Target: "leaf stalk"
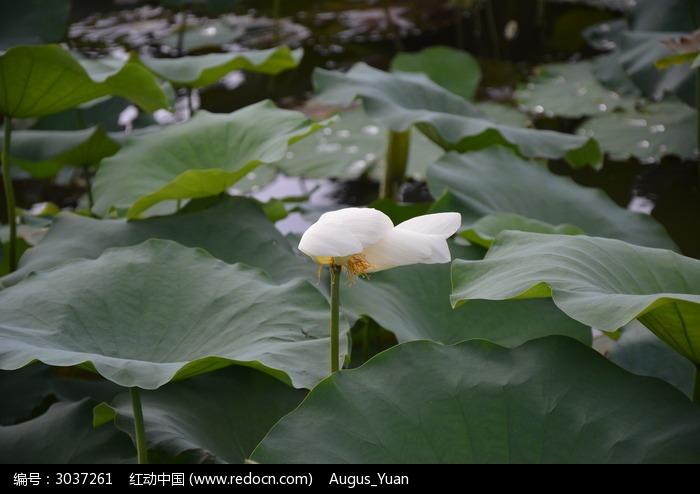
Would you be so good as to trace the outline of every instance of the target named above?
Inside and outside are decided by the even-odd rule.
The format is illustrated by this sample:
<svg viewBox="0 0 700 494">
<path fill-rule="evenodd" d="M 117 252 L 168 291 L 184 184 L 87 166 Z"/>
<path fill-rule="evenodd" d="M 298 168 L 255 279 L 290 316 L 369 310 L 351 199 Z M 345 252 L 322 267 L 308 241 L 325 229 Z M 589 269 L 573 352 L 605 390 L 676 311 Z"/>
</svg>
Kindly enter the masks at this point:
<svg viewBox="0 0 700 494">
<path fill-rule="evenodd" d="M 4 138 L 2 152 L 2 172 L 4 188 L 6 199 L 7 218 L 10 233 L 9 244 L 9 272 L 15 271 L 17 267 L 17 237 L 16 208 L 13 184 L 10 169 L 10 156 L 11 134 L 12 126 L 10 117 L 4 116 Z"/>
<path fill-rule="evenodd" d="M 139 388 L 135 387 L 131 387 L 130 392 L 134 417 L 135 434 L 137 451 L 138 464 L 148 464 L 148 456 L 145 437 L 145 432 L 142 407 L 141 402 Z"/>
<path fill-rule="evenodd" d="M 411 129 L 409 128 L 404 131 L 397 131 L 389 130 L 388 143 L 385 158 L 385 167 L 384 174 L 380 189 L 380 197 L 394 200 L 398 194 L 401 185 L 405 177 L 410 151 L 410 143 Z"/>
</svg>

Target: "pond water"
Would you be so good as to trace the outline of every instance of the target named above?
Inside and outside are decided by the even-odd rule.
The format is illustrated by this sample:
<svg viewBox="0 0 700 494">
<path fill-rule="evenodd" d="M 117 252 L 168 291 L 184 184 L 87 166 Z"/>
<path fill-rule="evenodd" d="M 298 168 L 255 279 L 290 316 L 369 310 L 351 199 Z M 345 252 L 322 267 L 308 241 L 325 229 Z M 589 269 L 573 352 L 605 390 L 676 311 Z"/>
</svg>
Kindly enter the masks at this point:
<svg viewBox="0 0 700 494">
<path fill-rule="evenodd" d="M 366 1 L 352 0 L 240 1 L 233 12 L 207 17 L 195 11 L 178 12 L 161 6 L 126 0 L 74 0 L 69 37 L 71 46 L 89 56 L 108 53 L 125 56 L 131 49 L 161 57 L 269 47 L 282 43 L 306 49 L 301 67 L 274 77 L 237 72 L 193 95 L 194 105 L 213 112 L 230 112 L 264 98 L 272 98 L 280 106 L 300 109 L 311 94 L 311 72 L 315 66 L 341 70 L 360 60 L 385 70 L 397 51 L 412 51 L 438 44 L 464 48 L 478 58 L 485 75 L 477 93 L 479 99 L 509 102 L 517 85 L 524 82 L 534 67 L 543 62 L 586 59 L 596 53 L 584 43 L 579 33 L 587 26 L 615 18 L 616 13 L 569 2 L 547 3 L 544 15 L 534 15 L 538 1 L 494 1 L 495 34 L 480 18 L 451 7 L 447 1 Z M 697 163 L 669 157 L 656 164 L 643 164 L 636 161 L 608 161 L 600 172 L 587 169 L 574 172 L 563 163 L 554 162 L 549 165 L 555 173 L 572 175 L 579 184 L 603 188 L 619 205 L 652 214 L 663 223 L 686 255 L 700 257 L 700 236 L 697 219 L 700 215 Z M 268 185 L 251 185 L 252 194 L 263 200 L 311 193 L 311 203 L 320 209 L 337 204 L 368 204 L 376 197 L 378 186 L 372 178 L 349 181 L 308 180 L 279 176 Z M 27 180 L 17 182 L 20 205 L 27 207 L 40 200 L 51 200 L 62 206 L 74 205 L 83 191 L 60 180 L 50 186 Z M 554 119 L 535 114 L 535 127 L 571 131 L 581 120 Z M 188 119 L 187 94 L 181 93 L 175 115 L 162 112 L 155 117 L 162 123 Z M 300 232 L 309 223 L 297 212 L 277 225 L 284 232 Z M 409 183 L 404 190 L 404 201 L 428 200 L 428 190 L 420 183 Z M 122 123 L 129 124 L 137 114 L 122 115 Z M 173 33 L 173 26 L 184 27 L 185 37 Z"/>
</svg>

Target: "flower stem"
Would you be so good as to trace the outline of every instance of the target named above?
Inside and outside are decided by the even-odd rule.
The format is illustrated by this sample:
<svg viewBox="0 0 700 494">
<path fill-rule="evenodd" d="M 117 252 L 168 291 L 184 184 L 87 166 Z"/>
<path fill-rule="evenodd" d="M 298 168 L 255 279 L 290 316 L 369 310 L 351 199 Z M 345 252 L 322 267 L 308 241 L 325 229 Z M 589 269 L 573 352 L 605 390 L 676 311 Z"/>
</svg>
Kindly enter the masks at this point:
<svg viewBox="0 0 700 494">
<path fill-rule="evenodd" d="M 190 86 L 186 90 L 187 103 L 188 107 L 188 114 L 189 112 L 188 118 L 192 118 L 194 115 L 194 107 L 192 94 L 193 90 Z"/>
<path fill-rule="evenodd" d="M 385 167 L 383 180 L 381 186 L 380 197 L 394 200 L 405 176 L 410 150 L 410 140 L 411 130 L 409 128 L 401 132 L 389 130 L 388 143 L 385 159 Z"/>
<path fill-rule="evenodd" d="M 9 272 L 15 271 L 17 267 L 17 255 L 16 251 L 17 245 L 16 215 L 14 191 L 10 170 L 10 164 L 11 126 L 11 118 L 5 115 L 4 120 L 4 138 L 2 152 L 2 172 L 4 188 L 6 199 L 7 216 L 10 234 L 9 243 Z"/>
<path fill-rule="evenodd" d="M 330 267 L 331 302 L 330 334 L 331 344 L 330 358 L 331 374 L 339 370 L 339 315 L 340 299 L 339 290 L 342 267 L 333 263 Z"/>
<path fill-rule="evenodd" d="M 693 395 L 693 402 L 699 405 L 700 405 L 700 365 L 696 365 L 695 371 L 695 375 Z"/>
<path fill-rule="evenodd" d="M 148 464 L 148 459 L 145 437 L 145 433 L 142 408 L 139 389 L 135 387 L 131 387 L 130 389 L 134 418 L 137 452 L 138 464 Z"/>
<path fill-rule="evenodd" d="M 178 57 L 182 57 L 184 53 L 184 40 L 187 27 L 187 17 L 188 13 L 186 9 L 180 12 L 180 20 L 179 24 L 177 28 L 177 42 L 176 46 Z"/>
</svg>

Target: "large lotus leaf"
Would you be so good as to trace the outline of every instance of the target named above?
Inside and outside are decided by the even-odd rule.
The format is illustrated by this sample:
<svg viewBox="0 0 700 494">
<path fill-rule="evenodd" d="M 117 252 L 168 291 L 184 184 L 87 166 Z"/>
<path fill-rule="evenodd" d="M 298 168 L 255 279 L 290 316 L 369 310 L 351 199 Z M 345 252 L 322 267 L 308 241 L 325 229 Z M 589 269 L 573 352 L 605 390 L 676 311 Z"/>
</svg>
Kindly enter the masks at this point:
<svg viewBox="0 0 700 494">
<path fill-rule="evenodd" d="M 661 71 L 656 67 L 655 62 L 671 54 L 670 50 L 661 41 L 675 37 L 685 33 L 640 33 L 630 32 L 623 35 L 620 47 L 620 52 L 618 60 L 628 77 L 641 89 L 644 94 L 656 100 L 660 100 L 668 93 L 674 93 L 690 104 L 694 104 L 694 72 L 687 66 L 675 66 Z"/>
<path fill-rule="evenodd" d="M 118 151 L 120 146 L 99 126 L 91 129 L 62 131 L 58 130 L 35 130 L 15 131 L 12 136 L 11 154 L 12 164 L 20 167 L 36 178 L 44 178 L 54 176 L 64 165 L 81 166 L 96 166 L 103 158 L 113 155 Z"/>
<path fill-rule="evenodd" d="M 696 0 L 669 0 L 662 2 L 651 0 L 639 0 L 632 12 L 630 23 L 631 33 L 624 33 L 629 38 L 618 44 L 623 48 L 619 60 L 636 84 L 652 97 L 660 99 L 664 91 L 674 92 L 690 105 L 696 105 L 696 97 L 694 84 L 695 70 L 689 70 L 688 67 L 678 66 L 655 72 L 649 64 L 670 54 L 659 41 L 665 38 L 673 38 L 698 29 L 697 17 L 700 13 L 700 2 Z"/>
<path fill-rule="evenodd" d="M 0 288 L 14 285 L 32 272 L 47 270 L 71 260 L 98 258 L 107 248 L 133 246 L 151 238 L 172 240 L 189 247 L 200 247 L 216 257 L 230 264 L 241 262 L 266 271 L 274 280 L 283 281 L 297 277 L 314 276 L 302 258 L 295 256 L 287 241 L 268 220 L 258 204 L 247 198 L 227 198 L 207 209 L 135 221 L 115 220 L 99 220 L 69 213 L 61 213 L 56 217 L 44 239 L 22 257 L 17 271 L 0 279 Z"/>
<path fill-rule="evenodd" d="M 616 240 L 596 237 L 552 235 L 507 231 L 500 234 L 482 261 L 455 260 L 452 267 L 453 304 L 458 305 L 469 299 L 496 300 L 551 297 L 561 310 L 578 321 L 604 331 L 615 331 L 636 318 L 677 351 L 695 363 L 700 365 L 700 261 L 666 250 L 641 247 Z"/>
<path fill-rule="evenodd" d="M 675 94 L 688 104 L 694 104 L 694 72 L 686 65 L 677 65 L 664 70 L 659 70 L 656 66 L 656 62 L 673 54 L 661 41 L 685 34 L 676 32 L 638 32 L 630 31 L 622 33 L 618 42 L 618 50 L 607 56 L 598 58 L 594 62 L 594 72 L 597 78 L 607 87 L 622 92 L 630 93 L 630 87 L 637 87 L 643 95 L 654 100 L 662 100 L 667 93 Z"/>
<path fill-rule="evenodd" d="M 35 360 L 56 366 L 84 365 L 95 370 L 104 377 L 122 386 L 155 389 L 174 379 L 181 379 L 233 364 L 255 367 L 297 387 L 311 387 L 328 373 L 328 302 L 308 281 L 293 281 L 280 285 L 272 283 L 263 273 L 241 264 L 230 265 L 212 257 L 201 249 L 191 249 L 167 240 L 150 240 L 136 246 L 108 250 L 95 260 L 80 260 L 31 276 L 0 294 L 3 310 L 0 316 L 0 369 L 13 370 Z"/>
<path fill-rule="evenodd" d="M 436 265 L 417 265 L 398 268 L 373 274 L 369 280 L 359 280 L 353 285 L 342 289 L 341 297 L 343 310 L 355 316 L 369 316 L 384 328 L 394 333 L 398 341 L 428 340 L 449 344 L 471 339 L 483 339 L 506 346 L 516 346 L 526 341 L 553 334 L 570 336 L 586 344 L 591 345 L 591 329 L 567 317 L 548 300 L 494 302 L 482 301 L 455 309 L 450 306 L 450 270 L 448 264 Z"/>
<path fill-rule="evenodd" d="M 531 122 L 527 115 L 514 107 L 490 101 L 483 101 L 475 104 L 478 110 L 482 112 L 488 120 L 493 122 L 511 127 L 515 127 L 526 128 L 531 126 Z"/>
<path fill-rule="evenodd" d="M 59 112 L 107 95 L 121 96 L 132 101 L 148 111 L 154 111 L 168 106 L 167 99 L 153 74 L 143 67 L 133 62 L 112 60 L 78 60 L 69 52 L 57 45 L 17 46 L 0 55 L 0 72 L 3 82 L 0 88 L 0 114 L 12 117 L 36 117 Z"/>
<path fill-rule="evenodd" d="M 690 31 L 697 28 L 690 9 L 694 9 L 696 14 L 700 14 L 700 2 L 697 0 L 665 0 L 661 3 L 656 0 L 636 0 L 630 16 L 630 23 L 633 30 L 640 31 Z"/>
<path fill-rule="evenodd" d="M 477 150 L 498 144 L 510 147 L 529 157 L 554 158 L 565 158 L 574 166 L 590 165 L 596 167 L 601 165 L 602 154 L 596 140 L 549 131 L 543 131 L 505 126 L 487 120 L 476 107 L 429 80 L 426 75 L 405 73 L 386 73 L 359 62 L 346 73 L 317 69 L 314 73 L 314 84 L 321 100 L 331 104 L 348 105 L 357 97 L 361 97 L 367 114 L 395 131 L 403 131 L 415 124 L 426 135 L 446 150 L 467 151 Z"/>
<path fill-rule="evenodd" d="M 616 205 L 602 190 L 580 186 L 567 177 L 558 176 L 549 172 L 545 166 L 525 161 L 502 148 L 492 149 L 461 155 L 449 153 L 428 169 L 428 183 L 433 197 L 440 197 L 448 189 L 452 202 L 446 206 L 461 213 L 464 227 L 469 228 L 484 216 L 496 213 L 512 213 L 531 219 L 555 225 L 567 224 L 580 228 L 588 234 L 616 238 L 641 245 L 677 249 L 662 226 L 649 216 L 627 210 Z"/>
<path fill-rule="evenodd" d="M 274 165 L 287 175 L 311 178 L 356 178 L 372 169 L 377 174 L 381 174 L 387 143 L 388 129 L 375 120 L 368 118 L 363 109 L 360 107 L 339 113 L 337 121 L 320 132 L 291 146 L 285 158 Z M 420 132 L 412 132 L 411 137 L 407 175 L 420 179 L 424 179 L 427 166 L 444 153 L 442 150 Z"/>
<path fill-rule="evenodd" d="M 46 397 L 52 393 L 48 390 L 51 372 L 51 368 L 40 364 L 26 366 L 21 369 L 13 371 L 0 371 L 0 391 L 4 395 L 13 399 L 7 399 L 0 410 L 0 426 L 12 425 L 27 420 Z"/>
<path fill-rule="evenodd" d="M 253 453 L 252 460 L 262 463 L 637 463 L 671 462 L 695 463 L 700 461 L 700 410 L 678 391 L 658 380 L 632 375 L 611 363 L 596 352 L 567 337 L 553 336 L 532 341 L 513 349 L 506 349 L 489 342 L 474 340 L 447 347 L 431 342 L 408 342 L 383 352 L 359 368 L 337 373 L 320 383 L 297 409 L 279 421 Z"/>
<path fill-rule="evenodd" d="M 592 60 L 594 74 L 600 83 L 612 90 L 619 93 L 625 97 L 637 99 L 642 96 L 642 92 L 628 76 L 620 64 L 618 58 L 620 54 L 616 51 L 605 55 L 602 55 Z"/>
<path fill-rule="evenodd" d="M 230 72 L 236 70 L 244 70 L 268 74 L 275 74 L 296 67 L 299 63 L 303 55 L 303 49 L 292 50 L 285 46 L 264 50 L 257 50 L 238 53 L 222 53 L 197 56 L 188 56 L 177 58 L 150 58 L 142 57 L 135 59 L 160 77 L 171 82 L 174 86 L 201 87 L 213 84 Z"/>
<path fill-rule="evenodd" d="M 482 247 L 489 248 L 499 233 L 506 230 L 512 230 L 532 232 L 537 233 L 560 234 L 576 235 L 584 233 L 580 228 L 570 224 L 553 225 L 537 220 L 535 220 L 511 213 L 495 213 L 483 217 L 470 226 L 467 230 L 462 231 L 460 235 L 471 243 Z"/>
<path fill-rule="evenodd" d="M 258 371 L 234 366 L 212 373 L 141 394 L 148 448 L 161 457 L 172 458 L 189 463 L 242 463 L 274 424 L 283 416 L 295 408 L 306 395 L 303 391 L 294 389 Z M 103 404 L 96 415 L 102 421 L 113 417 L 118 428 L 130 434 L 134 431 L 132 406 L 129 393 L 118 396 L 110 405 Z"/>
<path fill-rule="evenodd" d="M 5 402 L 0 412 L 0 425 L 13 425 L 33 418 L 55 400 L 70 401 L 78 401 L 86 397 L 101 401 L 110 400 L 123 391 L 122 388 L 108 381 L 98 378 L 94 374 L 75 368 L 53 368 L 39 363 L 35 363 L 13 371 L 0 371 L 0 391 L 4 396 L 13 397 Z"/>
<path fill-rule="evenodd" d="M 624 161 L 633 157 L 645 162 L 659 161 L 663 156 L 673 154 L 685 159 L 692 159 L 697 156 L 697 111 L 681 102 L 666 101 L 647 105 L 639 109 L 633 109 L 594 117 L 585 122 L 578 130 L 580 134 L 596 138 L 606 153 L 613 159 Z"/>
<path fill-rule="evenodd" d="M 200 111 L 188 122 L 170 126 L 159 132 L 127 139 L 119 153 L 102 162 L 94 181 L 95 213 L 105 215 L 114 208 L 127 210 L 127 218 L 134 218 L 161 201 L 197 198 L 220 194 L 261 164 L 276 162 L 285 155 L 288 146 L 318 129 L 324 124 L 311 122 L 301 113 L 276 108 L 271 101 L 263 101 L 229 114 L 216 114 Z"/>
<path fill-rule="evenodd" d="M 659 378 L 671 384 L 688 396 L 692 397 L 695 373 L 695 366 L 669 347 L 637 321 L 635 321 L 626 326 L 620 338 L 611 349 L 608 355 L 610 360 L 626 370 L 635 374 Z"/>
<path fill-rule="evenodd" d="M 422 73 L 426 75 L 433 81 L 451 92 L 469 100 L 473 98 L 481 79 L 481 69 L 478 62 L 473 56 L 466 52 L 445 46 L 433 46 L 416 53 L 400 53 L 394 57 L 391 63 L 391 71 Z"/>
<path fill-rule="evenodd" d="M 95 430 L 92 425 L 92 412 L 95 402 L 86 399 L 79 402 L 61 402 L 53 404 L 45 413 L 31 420 L 10 426 L 0 426 L 0 463 L 24 464 L 133 463 L 135 459 L 135 447 L 128 437 L 113 426 Z"/>
<path fill-rule="evenodd" d="M 613 50 L 617 47 L 623 34 L 628 28 L 628 21 L 623 18 L 605 21 L 588 27 L 582 30 L 580 34 L 593 49 L 602 52 Z"/>
<path fill-rule="evenodd" d="M 596 79 L 592 72 L 592 64 L 587 61 L 572 63 L 557 63 L 543 66 L 527 85 L 518 89 L 514 95 L 522 107 L 533 114 L 541 114 L 573 118 L 604 113 L 620 108 L 631 106 L 631 102 L 623 98 L 617 93 L 603 87 Z"/>
<path fill-rule="evenodd" d="M 40 118 L 31 128 L 35 130 L 82 130 L 88 127 L 98 126 L 109 132 L 120 132 L 126 129 L 120 122 L 120 116 L 124 110 L 133 105 L 127 100 L 120 97 L 103 97 L 67 110 Z M 138 116 L 130 122 L 130 127 L 134 129 L 157 125 L 155 120 L 150 113 L 139 112 Z"/>
<path fill-rule="evenodd" d="M 41 0 L 28 0 L 24 1 L 3 2 L 2 9 L 2 16 L 0 16 L 0 50 L 5 50 L 13 46 L 47 43 L 61 41 L 65 35 L 71 4 L 71 0 L 53 0 L 49 2 Z"/>
</svg>

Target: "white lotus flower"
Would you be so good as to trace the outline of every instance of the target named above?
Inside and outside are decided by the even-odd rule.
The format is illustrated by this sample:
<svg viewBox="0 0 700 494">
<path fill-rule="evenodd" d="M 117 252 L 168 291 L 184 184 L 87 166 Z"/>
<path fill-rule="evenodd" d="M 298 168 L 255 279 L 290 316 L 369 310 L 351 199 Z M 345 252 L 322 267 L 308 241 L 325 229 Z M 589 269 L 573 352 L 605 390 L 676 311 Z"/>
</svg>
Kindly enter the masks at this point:
<svg viewBox="0 0 700 494">
<path fill-rule="evenodd" d="M 425 215 L 416 217 L 394 226 L 390 218 L 382 212 L 372 208 L 347 208 L 323 214 L 315 224 L 311 225 L 303 235 L 298 248 L 321 265 L 337 265 L 346 267 L 351 275 L 358 275 L 374 272 L 399 266 L 420 263 L 450 263 L 451 257 L 446 240 L 457 231 L 461 224 L 461 214 L 452 212 Z"/>
</svg>

